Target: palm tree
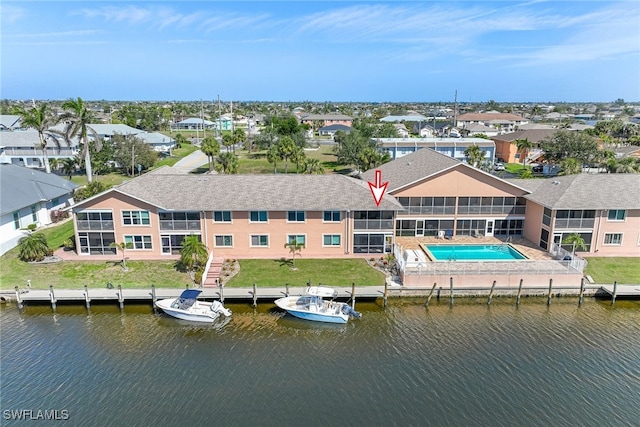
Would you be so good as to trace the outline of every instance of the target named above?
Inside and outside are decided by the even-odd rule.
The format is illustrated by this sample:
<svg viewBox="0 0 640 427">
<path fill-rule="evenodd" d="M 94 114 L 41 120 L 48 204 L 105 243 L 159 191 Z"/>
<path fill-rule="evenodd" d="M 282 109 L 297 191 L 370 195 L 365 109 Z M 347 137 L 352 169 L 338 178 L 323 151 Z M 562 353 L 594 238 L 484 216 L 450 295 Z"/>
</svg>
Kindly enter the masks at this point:
<svg viewBox="0 0 640 427">
<path fill-rule="evenodd" d="M 274 174 L 277 173 L 277 162 L 282 159 L 281 158 L 279 150 L 277 145 L 274 144 L 268 149 L 266 157 L 268 162 L 274 164 Z"/>
<path fill-rule="evenodd" d="M 291 242 L 283 244 L 285 248 L 288 248 L 292 255 L 292 270 L 296 270 L 295 265 L 295 256 L 297 252 L 301 257 L 301 251 L 305 248 L 305 244 L 300 242 L 299 243 L 295 237 Z"/>
<path fill-rule="evenodd" d="M 121 243 L 112 242 L 109 247 L 115 247 L 116 249 L 121 251 L 122 255 L 122 269 L 125 271 L 129 270 L 128 269 L 126 265 L 125 250 L 128 249 L 132 249 L 133 247 L 133 243 L 131 242 L 119 242 Z"/>
<path fill-rule="evenodd" d="M 51 169 L 48 157 L 47 148 L 47 140 L 51 140 L 57 145 L 58 149 L 61 147 L 60 140 L 62 135 L 51 130 L 50 128 L 59 122 L 59 117 L 52 113 L 48 108 L 48 104 L 43 104 L 38 108 L 34 107 L 28 110 L 20 106 L 14 107 L 12 113 L 21 117 L 22 126 L 35 129 L 38 133 L 40 144 L 36 145 L 36 149 L 41 149 L 43 152 L 43 159 L 46 173 L 51 173 Z"/>
<path fill-rule="evenodd" d="M 233 131 L 233 132 L 232 136 L 234 141 L 234 153 L 235 151 L 235 144 L 240 144 L 246 141 L 247 135 L 246 137 L 246 133 L 242 128 L 238 128 Z"/>
<path fill-rule="evenodd" d="M 46 238 L 44 234 L 39 232 L 40 233 L 30 233 L 26 236 L 22 237 L 18 242 L 19 252 L 18 258 L 26 262 L 37 261 L 42 261 L 45 257 L 50 255 L 52 251 L 49 247 Z"/>
<path fill-rule="evenodd" d="M 291 137 L 286 136 L 281 138 L 278 144 L 278 149 L 280 156 L 285 162 L 285 173 L 289 172 L 288 171 L 288 160 L 292 159 L 297 147 L 295 143 Z"/>
<path fill-rule="evenodd" d="M 315 158 L 307 158 L 304 163 L 304 172 L 308 174 L 324 174 L 324 169 L 319 159 Z"/>
<path fill-rule="evenodd" d="M 529 150 L 533 147 L 533 143 L 526 138 L 522 139 L 517 139 L 512 142 L 517 146 L 517 151 L 522 153 L 522 158 L 523 162 L 522 163 L 524 169 Z"/>
<path fill-rule="evenodd" d="M 208 157 L 209 169 L 210 172 L 214 170 L 215 158 L 220 152 L 220 146 L 217 140 L 211 137 L 207 137 L 202 141 L 201 150 Z"/>
<path fill-rule="evenodd" d="M 225 174 L 236 174 L 239 166 L 239 162 L 238 157 L 235 153 L 231 152 L 224 152 L 218 157 L 219 165 L 218 170 Z"/>
<path fill-rule="evenodd" d="M 615 173 L 640 173 L 640 164 L 637 160 L 632 157 L 626 157 L 616 162 L 615 167 Z"/>
<path fill-rule="evenodd" d="M 226 151 L 229 152 L 229 148 L 234 145 L 234 139 L 231 133 L 225 133 L 222 137 L 222 144 L 226 147 Z"/>
<path fill-rule="evenodd" d="M 472 166 L 477 167 L 484 158 L 485 157 L 486 151 L 480 149 L 479 145 L 474 144 L 469 146 L 464 150 L 464 154 L 467 158 L 469 162 Z"/>
<path fill-rule="evenodd" d="M 195 282 L 195 272 L 206 264 L 208 256 L 208 249 L 200 239 L 200 236 L 194 235 L 192 234 L 184 238 L 182 242 L 182 248 L 180 252 L 180 261 L 187 270 L 192 280 Z"/>
<path fill-rule="evenodd" d="M 67 112 L 61 116 L 61 120 L 68 122 L 65 131 L 65 138 L 68 142 L 74 137 L 78 137 L 80 142 L 83 146 L 80 158 L 84 158 L 83 162 L 85 166 L 88 183 L 91 183 L 93 179 L 92 175 L 90 145 L 93 145 L 93 149 L 97 152 L 102 149 L 102 143 L 96 131 L 89 125 L 94 119 L 90 111 L 79 96 L 76 100 L 71 99 L 62 104 L 62 108 Z M 88 139 L 91 135 L 92 140 Z"/>
<path fill-rule="evenodd" d="M 292 156 L 292 160 L 296 165 L 296 173 L 299 173 L 299 170 L 300 164 L 304 164 L 304 163 L 306 159 L 306 155 L 304 151 L 301 147 L 297 146 L 296 147 Z"/>
<path fill-rule="evenodd" d="M 587 246 L 585 241 L 579 233 L 572 233 L 567 236 L 563 239 L 562 244 L 572 244 L 572 255 L 575 254 L 575 249 L 580 249 L 587 250 Z"/>
<path fill-rule="evenodd" d="M 71 180 L 71 175 L 75 172 L 77 163 L 75 158 L 64 158 L 62 162 L 62 170 L 65 175 L 68 176 L 68 179 Z"/>
<path fill-rule="evenodd" d="M 574 158 L 567 158 L 561 162 L 561 169 L 558 175 L 573 175 L 582 173 L 582 163 L 578 160 Z"/>
</svg>

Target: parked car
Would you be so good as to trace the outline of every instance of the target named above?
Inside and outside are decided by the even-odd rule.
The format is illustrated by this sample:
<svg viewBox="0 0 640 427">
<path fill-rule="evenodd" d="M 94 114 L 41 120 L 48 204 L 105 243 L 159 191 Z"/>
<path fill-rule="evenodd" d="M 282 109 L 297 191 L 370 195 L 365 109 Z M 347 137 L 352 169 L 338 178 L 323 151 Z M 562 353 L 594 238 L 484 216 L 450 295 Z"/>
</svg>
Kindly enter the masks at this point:
<svg viewBox="0 0 640 427">
<path fill-rule="evenodd" d="M 494 171 L 504 171 L 505 169 L 505 167 L 504 163 L 500 162 L 496 162 L 495 164 L 494 162 Z"/>
<path fill-rule="evenodd" d="M 537 164 L 532 167 L 532 172 L 535 173 L 542 173 L 544 169 L 543 170 L 543 165 L 542 165 Z"/>
</svg>

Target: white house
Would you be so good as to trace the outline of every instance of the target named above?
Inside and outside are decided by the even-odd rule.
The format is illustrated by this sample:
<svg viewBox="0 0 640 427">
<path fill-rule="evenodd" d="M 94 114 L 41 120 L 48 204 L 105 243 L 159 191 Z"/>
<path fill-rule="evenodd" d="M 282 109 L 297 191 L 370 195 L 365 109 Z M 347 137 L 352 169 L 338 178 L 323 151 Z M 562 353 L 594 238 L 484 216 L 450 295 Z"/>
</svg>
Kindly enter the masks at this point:
<svg viewBox="0 0 640 427">
<path fill-rule="evenodd" d="M 77 185 L 55 174 L 47 174 L 43 172 L 11 164 L 0 164 L 0 256 L 17 245 L 18 240 L 26 234 L 25 228 L 33 224 L 39 227 L 53 223 L 50 214 L 54 211 L 73 205 L 73 191 Z"/>
</svg>

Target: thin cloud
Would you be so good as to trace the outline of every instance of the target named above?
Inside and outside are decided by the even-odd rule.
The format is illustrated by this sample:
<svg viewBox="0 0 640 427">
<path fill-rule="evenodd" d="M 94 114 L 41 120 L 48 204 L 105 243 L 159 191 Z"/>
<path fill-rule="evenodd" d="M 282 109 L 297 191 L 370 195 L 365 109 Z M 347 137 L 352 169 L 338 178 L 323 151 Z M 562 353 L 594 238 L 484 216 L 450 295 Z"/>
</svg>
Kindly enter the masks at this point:
<svg viewBox="0 0 640 427">
<path fill-rule="evenodd" d="M 11 6 L 13 5 L 0 4 L 0 16 L 3 22 L 10 24 L 14 23 L 20 20 L 27 15 L 26 9 L 21 7 Z"/>
<path fill-rule="evenodd" d="M 62 37 L 74 37 L 92 35 L 104 32 L 101 30 L 76 30 L 74 31 L 64 31 L 56 32 L 40 33 L 36 33 L 10 34 L 6 36 L 17 38 L 39 38 Z"/>
</svg>

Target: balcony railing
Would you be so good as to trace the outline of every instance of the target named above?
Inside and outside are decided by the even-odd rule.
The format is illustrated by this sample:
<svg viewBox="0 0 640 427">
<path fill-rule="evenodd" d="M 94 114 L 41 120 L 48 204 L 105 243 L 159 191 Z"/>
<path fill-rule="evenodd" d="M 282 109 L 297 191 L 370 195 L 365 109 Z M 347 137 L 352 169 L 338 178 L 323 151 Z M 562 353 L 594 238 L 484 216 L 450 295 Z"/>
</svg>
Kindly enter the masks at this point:
<svg viewBox="0 0 640 427">
<path fill-rule="evenodd" d="M 187 230 L 194 231 L 199 231 L 201 227 L 200 221 L 174 221 L 160 220 L 160 230 L 177 231 L 183 231 Z"/>
<path fill-rule="evenodd" d="M 77 220 L 77 226 L 78 230 L 114 230 L 114 221 L 106 221 L 84 220 Z"/>
<path fill-rule="evenodd" d="M 595 219 L 591 218 L 575 219 L 558 219 L 558 217 L 555 221 L 555 229 L 593 229 L 595 223 Z"/>
</svg>

